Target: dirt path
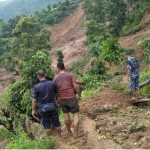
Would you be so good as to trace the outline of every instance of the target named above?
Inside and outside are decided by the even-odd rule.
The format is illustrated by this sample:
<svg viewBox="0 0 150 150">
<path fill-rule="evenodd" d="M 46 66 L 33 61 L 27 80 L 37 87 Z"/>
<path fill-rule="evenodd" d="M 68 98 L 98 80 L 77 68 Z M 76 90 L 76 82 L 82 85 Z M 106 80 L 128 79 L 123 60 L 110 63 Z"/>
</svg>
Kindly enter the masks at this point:
<svg viewBox="0 0 150 150">
<path fill-rule="evenodd" d="M 86 120 L 83 120 L 82 124 L 82 128 L 86 130 L 84 131 L 88 133 L 87 139 L 89 144 L 94 148 L 99 148 L 100 145 L 99 144 L 98 138 L 96 137 L 98 137 L 97 133 L 95 129 L 95 125 L 96 125 L 94 120 L 92 120 L 88 118 L 84 119 Z"/>
<path fill-rule="evenodd" d="M 121 146 L 115 143 L 111 140 L 107 139 L 107 140 L 103 138 L 105 137 L 101 136 L 101 138 L 96 131 L 95 129 L 96 125 L 96 122 L 94 120 L 87 118 L 82 122 L 83 129 L 85 129 L 85 132 L 88 132 L 88 138 L 87 136 L 88 145 L 91 145 L 92 149 L 113 149 L 111 148 L 116 149 L 120 149 L 121 147 Z"/>
<path fill-rule="evenodd" d="M 107 139 L 103 139 L 103 137 L 100 137 L 97 132 L 96 129 L 96 122 L 93 120 L 87 117 L 82 120 L 80 128 L 80 134 L 79 138 L 74 139 L 73 137 L 67 137 L 66 133 L 64 134 L 61 142 L 59 141 L 56 142 L 56 148 L 59 149 L 105 149 L 109 148 L 109 149 L 113 148 L 120 149 L 121 147 L 120 145 L 115 143 L 111 140 Z"/>
</svg>

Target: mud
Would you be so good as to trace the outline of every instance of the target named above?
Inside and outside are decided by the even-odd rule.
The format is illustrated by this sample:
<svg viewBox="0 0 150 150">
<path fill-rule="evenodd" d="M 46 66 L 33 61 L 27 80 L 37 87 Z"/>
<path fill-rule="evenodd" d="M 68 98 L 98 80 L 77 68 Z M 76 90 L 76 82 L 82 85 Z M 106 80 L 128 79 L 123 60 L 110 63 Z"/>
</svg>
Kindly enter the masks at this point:
<svg viewBox="0 0 150 150">
<path fill-rule="evenodd" d="M 130 31 L 129 30 L 129 35 L 127 36 L 121 37 L 119 40 L 119 42 L 122 48 L 129 49 L 137 49 L 138 45 L 137 43 L 142 40 L 146 38 L 149 38 L 150 34 L 150 13 L 146 12 L 143 17 L 139 25 L 134 29 Z M 132 32 L 132 36 L 131 34 Z M 139 53 L 138 51 L 137 53 Z"/>
<path fill-rule="evenodd" d="M 64 55 L 64 62 L 67 68 L 70 68 L 73 64 L 81 59 L 86 53 L 88 49 L 87 48 L 84 44 L 84 42 L 86 39 L 86 37 L 84 33 L 83 23 L 85 16 L 84 12 L 80 6 L 79 8 L 68 17 L 63 20 L 60 24 L 55 26 L 51 28 L 52 35 L 51 36 L 52 46 L 52 50 L 50 53 L 52 57 L 52 65 L 55 69 L 57 61 L 57 49 L 62 50 L 62 51 Z"/>
<path fill-rule="evenodd" d="M 81 108 L 81 113 L 86 114 L 89 116 L 91 116 L 96 113 L 101 113 L 105 112 L 110 111 L 110 108 L 113 107 L 119 106 L 128 105 L 128 101 L 130 100 L 130 96 L 129 98 L 128 94 L 121 92 L 110 90 L 104 90 L 104 91 L 99 94 L 98 94 L 85 102 L 83 102 L 80 104 Z"/>
</svg>

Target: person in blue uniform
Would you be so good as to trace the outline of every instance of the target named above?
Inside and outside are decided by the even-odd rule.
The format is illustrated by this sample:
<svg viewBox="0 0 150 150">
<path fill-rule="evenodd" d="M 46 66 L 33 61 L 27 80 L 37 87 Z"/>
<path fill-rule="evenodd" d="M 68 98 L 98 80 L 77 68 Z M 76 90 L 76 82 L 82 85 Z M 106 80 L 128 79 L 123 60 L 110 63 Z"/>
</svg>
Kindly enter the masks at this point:
<svg viewBox="0 0 150 150">
<path fill-rule="evenodd" d="M 136 58 L 131 56 L 130 56 L 128 52 L 124 52 L 123 55 L 126 59 L 126 63 L 127 67 L 128 70 L 127 75 L 129 82 L 131 90 L 133 94 L 132 95 L 132 100 L 138 99 L 139 97 L 139 85 L 140 69 L 139 64 Z"/>
</svg>

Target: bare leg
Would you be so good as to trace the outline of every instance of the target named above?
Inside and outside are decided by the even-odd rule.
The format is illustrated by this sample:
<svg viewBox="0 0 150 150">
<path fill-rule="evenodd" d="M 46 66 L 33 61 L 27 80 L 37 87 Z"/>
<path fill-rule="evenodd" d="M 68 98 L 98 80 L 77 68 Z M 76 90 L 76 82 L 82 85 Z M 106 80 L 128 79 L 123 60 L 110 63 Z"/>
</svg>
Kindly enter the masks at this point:
<svg viewBox="0 0 150 150">
<path fill-rule="evenodd" d="M 136 98 L 138 99 L 142 98 L 140 96 L 140 90 L 138 88 L 136 91 Z"/>
<path fill-rule="evenodd" d="M 70 115 L 69 113 L 64 113 L 64 120 L 67 130 L 69 134 L 72 134 L 71 128 L 71 124 Z"/>
<path fill-rule="evenodd" d="M 51 136 L 53 133 L 54 132 L 50 129 L 46 129 L 46 134 L 47 136 Z"/>
<path fill-rule="evenodd" d="M 59 138 L 61 138 L 61 127 L 58 127 L 55 129 Z"/>
<path fill-rule="evenodd" d="M 131 100 L 136 100 L 136 91 L 134 90 L 132 90 L 132 96 Z"/>
<path fill-rule="evenodd" d="M 74 114 L 74 136 L 78 136 L 79 122 L 79 112 L 75 113 Z"/>
</svg>

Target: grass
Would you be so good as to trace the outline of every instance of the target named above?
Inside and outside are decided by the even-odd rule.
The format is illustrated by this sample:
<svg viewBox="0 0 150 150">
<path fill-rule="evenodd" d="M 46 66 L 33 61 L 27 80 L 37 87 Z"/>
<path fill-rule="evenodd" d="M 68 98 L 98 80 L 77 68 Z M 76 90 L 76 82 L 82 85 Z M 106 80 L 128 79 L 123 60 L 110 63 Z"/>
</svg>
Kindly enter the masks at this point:
<svg viewBox="0 0 150 150">
<path fill-rule="evenodd" d="M 1 129 L 0 130 L 0 138 L 7 139 L 7 138 L 11 138 L 12 134 L 13 133 L 10 133 L 7 129 L 3 128 Z"/>
<path fill-rule="evenodd" d="M 122 144 L 123 142 L 118 135 L 113 135 L 112 137 L 113 141 L 119 144 Z"/>
<path fill-rule="evenodd" d="M 18 133 L 18 134 L 13 136 L 11 141 L 10 142 L 7 146 L 7 149 L 53 149 L 55 145 L 54 144 L 54 138 L 50 137 L 46 139 L 42 139 L 32 140 L 24 133 Z"/>
<path fill-rule="evenodd" d="M 96 89 L 98 90 L 86 90 L 82 92 L 82 100 L 84 100 L 84 101 L 94 96 L 101 91 L 99 90 L 101 89 Z"/>
</svg>

